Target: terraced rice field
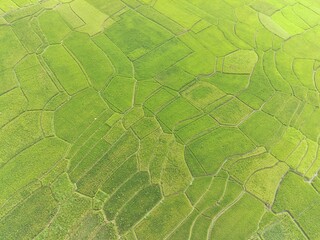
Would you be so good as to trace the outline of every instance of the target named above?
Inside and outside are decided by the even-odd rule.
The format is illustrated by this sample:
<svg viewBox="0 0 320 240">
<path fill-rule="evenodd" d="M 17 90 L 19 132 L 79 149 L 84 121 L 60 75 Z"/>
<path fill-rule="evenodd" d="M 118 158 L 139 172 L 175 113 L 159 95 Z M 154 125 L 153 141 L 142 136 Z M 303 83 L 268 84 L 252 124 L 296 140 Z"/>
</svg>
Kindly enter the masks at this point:
<svg viewBox="0 0 320 240">
<path fill-rule="evenodd" d="M 209 239 L 226 240 L 259 239 L 280 240 L 320 239 L 320 164 L 319 147 L 320 125 L 319 93 L 320 89 L 320 2 L 315 0 L 15 0 L 0 0 L 0 240 L 37 239 L 131 239 L 154 240 L 160 239 L 195 240 Z"/>
</svg>

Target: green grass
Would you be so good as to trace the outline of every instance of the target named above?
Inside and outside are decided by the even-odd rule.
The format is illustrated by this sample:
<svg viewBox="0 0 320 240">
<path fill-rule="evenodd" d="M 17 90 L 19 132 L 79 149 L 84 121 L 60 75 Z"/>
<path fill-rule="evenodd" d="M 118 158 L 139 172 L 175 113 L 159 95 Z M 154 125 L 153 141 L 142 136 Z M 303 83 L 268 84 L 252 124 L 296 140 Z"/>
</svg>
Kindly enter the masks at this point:
<svg viewBox="0 0 320 240">
<path fill-rule="evenodd" d="M 113 66 L 117 72 L 120 76 L 128 77 L 132 77 L 133 73 L 132 64 L 126 56 L 116 44 L 109 39 L 106 35 L 102 34 L 97 34 L 99 35 L 95 35 L 92 39 L 95 43 L 109 58 Z"/>
<path fill-rule="evenodd" d="M 149 182 L 149 177 L 147 172 L 138 172 L 124 183 L 108 200 L 105 204 L 104 209 L 104 211 L 107 217 L 110 221 L 113 220 L 119 211 L 128 200 L 134 196 L 136 192 L 140 191 L 140 189 L 145 187 Z"/>
<path fill-rule="evenodd" d="M 258 59 L 258 58 L 257 54 L 253 51 L 247 50 L 239 50 L 237 51 L 232 53 L 224 58 L 223 67 L 223 72 L 227 73 L 244 74 L 250 74 L 252 71 Z"/>
<path fill-rule="evenodd" d="M 190 144 L 190 148 L 193 153 L 195 157 L 207 172 L 213 174 L 217 172 L 221 166 L 223 162 L 227 160 L 227 158 L 232 156 L 246 153 L 253 149 L 254 147 L 253 143 L 240 131 L 234 128 L 228 128 L 219 128 L 200 138 L 196 141 Z M 241 145 L 238 144 L 241 142 Z"/>
<path fill-rule="evenodd" d="M 44 69 L 36 55 L 30 55 L 22 60 L 15 69 L 16 76 L 20 83 L 24 89 L 24 93 L 28 101 L 28 108 L 32 110 L 39 110 L 43 108 L 49 99 L 55 95 L 58 92 L 54 82 L 50 78 L 48 74 Z M 44 81 L 39 80 L 44 78 Z"/>
<path fill-rule="evenodd" d="M 0 239 L 121 239 L 125 240 L 156 239 L 180 240 L 225 239 L 230 240 L 319 239 L 320 156 L 319 152 L 320 120 L 320 2 L 310 0 L 226 0 L 222 1 L 190 0 L 1 0 L 0 5 Z"/>
<path fill-rule="evenodd" d="M 65 104 L 55 112 L 55 128 L 57 135 L 64 139 L 68 141 L 73 142 L 79 137 L 86 127 L 88 127 L 107 107 L 100 96 L 92 89 L 90 88 L 75 95 Z M 74 131 L 70 132 L 70 127 L 74 129 Z M 87 109 L 85 112 L 82 110 Z M 91 106 L 94 105 L 94 108 Z"/>
<path fill-rule="evenodd" d="M 0 132 L 1 138 L 1 144 L 3 147 L 1 151 L 1 156 L 2 164 L 5 163 L 13 157 L 19 152 L 30 146 L 31 146 L 42 138 L 42 132 L 40 126 L 40 113 L 34 112 L 36 113 L 26 113 L 22 114 L 6 125 L 2 128 Z"/>
<path fill-rule="evenodd" d="M 194 120 L 189 121 L 185 123 L 183 123 L 178 127 L 176 131 L 176 135 L 184 142 L 188 142 L 193 140 L 197 138 L 199 136 L 206 133 L 206 132 L 219 126 L 219 124 L 212 117 L 208 115 L 204 115 Z"/>
<path fill-rule="evenodd" d="M 240 127 L 245 134 L 251 137 L 256 143 L 261 145 L 268 146 L 274 141 L 276 141 L 280 134 L 278 133 L 281 133 L 282 125 L 278 120 L 270 115 L 267 114 L 259 111 L 252 115 L 252 117 L 242 124 Z"/>
<path fill-rule="evenodd" d="M 107 149 L 107 153 L 100 158 L 93 158 L 95 164 L 89 169 L 87 169 L 86 173 L 78 180 L 77 184 L 79 192 L 89 196 L 94 196 L 98 189 L 113 172 L 129 157 L 135 152 L 138 146 L 138 142 L 136 137 L 130 132 L 128 132 L 119 138 L 116 142 L 110 149 Z"/>
<path fill-rule="evenodd" d="M 137 226 L 136 234 L 140 238 L 158 239 L 162 239 L 171 232 L 174 227 L 182 220 L 186 217 L 186 216 L 191 210 L 191 206 L 190 206 L 186 197 L 182 195 L 177 195 L 169 197 L 156 207 L 152 213 L 140 223 Z M 176 207 L 179 206 L 179 208 Z"/>
<path fill-rule="evenodd" d="M 84 239 L 88 238 L 92 235 L 93 235 L 97 228 L 99 228 L 102 224 L 103 226 L 103 216 L 102 214 L 98 214 L 88 213 L 88 214 L 84 216 L 79 225 L 77 229 L 75 230 L 70 239 Z"/>
<path fill-rule="evenodd" d="M 245 75 L 227 74 L 217 73 L 207 78 L 203 78 L 203 80 L 213 84 L 214 85 L 226 93 L 231 94 L 236 94 L 240 92 L 242 90 L 244 90 L 249 82 L 249 77 Z"/>
<path fill-rule="evenodd" d="M 236 125 L 238 124 L 252 113 L 252 109 L 248 106 L 236 98 L 235 98 L 231 100 L 222 105 L 217 108 L 216 108 L 211 112 L 211 116 L 213 116 L 219 123 L 223 124 L 232 125 Z"/>
<path fill-rule="evenodd" d="M 77 28 L 78 30 L 89 34 L 89 35 L 93 35 L 101 31 L 102 29 L 103 24 L 108 17 L 108 16 L 104 14 L 92 5 L 86 1 L 84 0 L 75 0 L 77 1 L 73 1 L 70 5 L 71 9 L 85 22 L 85 25 Z"/>
<path fill-rule="evenodd" d="M 146 99 L 145 103 L 144 101 L 144 106 L 149 110 L 155 113 L 162 109 L 162 107 L 166 104 L 167 104 L 173 99 L 175 95 L 171 94 L 173 93 L 169 91 L 164 88 L 161 88 L 153 94 L 149 93 L 150 97 Z M 142 92 L 141 94 L 146 94 L 148 97 L 147 93 Z M 141 84 L 145 82 L 144 80 Z M 151 92 L 153 90 L 152 88 Z"/>
<path fill-rule="evenodd" d="M 176 38 L 172 38 L 153 50 L 147 53 L 140 58 L 134 61 L 135 73 L 135 77 L 139 80 L 147 79 L 155 76 L 155 75 L 171 66 L 191 53 L 191 49 L 190 49 L 184 44 Z"/>
<path fill-rule="evenodd" d="M 192 203 L 192 204 L 196 203 L 197 199 L 198 201 L 202 195 L 206 190 L 210 184 L 211 182 L 211 178 L 209 177 L 198 177 L 200 178 L 195 178 L 192 182 L 192 183 L 188 188 L 186 192 L 186 194 Z"/>
<path fill-rule="evenodd" d="M 61 160 L 66 149 L 66 144 L 62 140 L 54 138 L 49 138 L 38 142 L 31 147 L 24 151 L 20 154 L 14 157 L 10 162 L 3 166 L 0 177 L 1 181 L 1 198 L 0 203 L 2 203 L 18 189 L 23 187 L 32 181 L 36 178 L 39 178 L 54 166 L 57 162 Z M 39 154 L 45 150 L 49 153 L 48 156 L 41 154 Z M 8 188 L 9 185 L 12 188 Z"/>
<path fill-rule="evenodd" d="M 32 28 L 27 19 L 25 18 L 14 22 L 13 29 L 20 41 L 27 50 L 31 53 L 35 52 L 42 44 L 42 40 L 41 39 Z"/>
<path fill-rule="evenodd" d="M 275 196 L 277 190 L 281 180 L 288 170 L 289 169 L 287 165 L 283 163 L 278 163 L 278 164 L 269 168 L 261 169 L 252 174 L 249 178 L 246 183 L 246 189 L 250 192 L 264 201 L 271 205 L 273 203 Z"/>
<path fill-rule="evenodd" d="M 283 183 L 279 189 L 277 197 L 275 203 L 274 208 L 276 212 L 286 209 L 291 213 L 293 217 L 299 224 L 304 230 L 307 235 L 314 239 L 318 238 L 319 234 L 316 230 L 319 223 L 316 220 L 319 213 L 318 209 L 319 207 L 319 198 L 318 194 L 311 186 L 311 185 L 303 181 L 299 176 L 291 172 L 284 177 Z M 291 189 L 294 188 L 295 190 Z"/>
<path fill-rule="evenodd" d="M 12 68 L 15 64 L 25 56 L 27 52 L 26 51 L 21 44 L 11 28 L 7 26 L 1 26 L 0 30 L 1 36 L 0 40 L 2 44 L 1 43 L 0 50 L 0 70 L 2 71 L 8 68 Z"/>
<path fill-rule="evenodd" d="M 1 238 L 8 239 L 14 239 L 33 238 L 38 235 L 49 222 L 52 217 L 56 214 L 58 207 L 48 187 L 43 187 L 37 191 L 23 202 L 17 206 L 14 210 L 4 217 L 0 222 L 0 234 Z M 25 218 L 26 213 L 29 216 L 26 220 Z"/>
<path fill-rule="evenodd" d="M 215 222 L 213 226 L 211 235 L 212 239 L 216 238 L 221 239 L 245 239 L 249 238 L 254 231 L 258 228 L 258 224 L 261 216 L 264 211 L 263 204 L 250 195 L 246 194 L 232 205 L 230 205 L 230 208 Z"/>
<path fill-rule="evenodd" d="M 63 46 L 58 45 L 54 45 L 47 48 L 43 55 L 44 59 L 67 93 L 71 95 L 89 86 L 86 77 L 77 63 L 70 55 Z"/>
<path fill-rule="evenodd" d="M 135 83 L 134 79 L 130 78 L 118 77 L 114 77 L 110 82 L 104 91 L 103 96 L 113 107 L 114 105 L 115 111 L 117 111 L 124 112 L 132 107 L 132 103 L 134 91 Z M 118 91 L 120 87 L 121 89 L 122 87 L 122 91 Z"/>
<path fill-rule="evenodd" d="M 192 104 L 199 108 L 205 108 L 212 103 L 221 98 L 226 94 L 218 88 L 213 85 L 203 81 L 199 81 L 194 84 L 185 91 L 182 93 L 185 98 L 189 100 Z"/>
<path fill-rule="evenodd" d="M 131 54 L 138 49 L 142 49 L 142 55 L 147 52 L 153 49 L 170 38 L 171 34 L 165 29 L 160 25 L 153 22 L 142 16 L 134 11 L 127 11 L 120 16 L 121 20 L 114 24 L 104 32 L 129 58 Z M 125 36 L 121 33 L 126 30 L 127 34 Z M 140 28 L 136 28 L 137 25 L 144 26 Z"/>
<path fill-rule="evenodd" d="M 68 26 L 62 18 L 57 12 L 53 11 L 47 11 L 42 14 L 41 14 L 39 18 L 39 22 L 41 29 L 47 40 L 50 44 L 56 43 L 60 43 L 68 34 L 70 32 L 70 28 Z"/>
<path fill-rule="evenodd" d="M 92 41 L 88 35 L 74 32 L 66 38 L 64 42 L 66 46 L 74 55 L 78 61 L 79 61 L 90 80 L 91 84 L 95 89 L 100 90 L 106 85 L 106 81 L 113 75 L 114 69 L 109 59 L 101 49 Z"/>
<path fill-rule="evenodd" d="M 134 156 L 130 158 L 119 167 L 105 182 L 102 187 L 102 190 L 106 192 L 108 194 L 112 194 L 115 190 L 132 176 L 132 175 L 136 173 L 138 169 L 137 166 L 137 160 L 136 156 Z"/>
<path fill-rule="evenodd" d="M 24 95 L 20 88 L 15 88 L 0 96 L 0 110 L 1 108 L 2 117 L 0 121 L 0 125 L 3 126 L 7 123 L 8 123 L 20 114 L 24 112 L 27 108 L 27 100 Z M 12 99 L 15 99 L 16 103 L 15 105 L 10 105 L 12 101 Z"/>
<path fill-rule="evenodd" d="M 157 116 L 159 117 L 160 121 L 168 127 L 168 128 L 173 129 L 176 125 L 184 120 L 195 117 L 195 116 L 199 115 L 200 111 L 194 106 L 186 100 L 183 98 L 178 98 L 178 99 L 169 104 L 168 106 L 159 112 Z"/>
<path fill-rule="evenodd" d="M 272 216 L 272 218 L 264 217 L 269 220 L 267 221 L 268 220 L 263 221 L 266 222 L 265 228 L 263 229 L 262 230 L 261 234 L 264 238 L 269 239 L 306 239 L 305 235 L 302 232 L 289 214 L 280 214 L 282 215 Z"/>
<path fill-rule="evenodd" d="M 116 222 L 119 227 L 120 233 L 129 230 L 133 226 L 147 213 L 160 201 L 162 197 L 161 195 L 161 191 L 158 185 L 151 185 L 146 187 L 141 190 L 129 200 L 119 213 L 116 218 Z"/>
</svg>

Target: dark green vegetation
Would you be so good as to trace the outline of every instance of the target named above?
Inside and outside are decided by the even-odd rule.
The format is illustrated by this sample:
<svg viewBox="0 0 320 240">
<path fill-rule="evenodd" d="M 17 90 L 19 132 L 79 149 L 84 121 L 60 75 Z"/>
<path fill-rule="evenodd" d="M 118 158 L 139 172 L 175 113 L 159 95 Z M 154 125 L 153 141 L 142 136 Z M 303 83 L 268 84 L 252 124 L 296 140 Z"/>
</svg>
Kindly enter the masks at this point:
<svg viewBox="0 0 320 240">
<path fill-rule="evenodd" d="M 320 163 L 319 148 L 320 126 L 320 2 L 315 0 L 44 0 L 0 0 L 0 240 L 35 239 L 125 239 L 160 240 L 164 239 L 271 240 L 320 239 Z"/>
</svg>

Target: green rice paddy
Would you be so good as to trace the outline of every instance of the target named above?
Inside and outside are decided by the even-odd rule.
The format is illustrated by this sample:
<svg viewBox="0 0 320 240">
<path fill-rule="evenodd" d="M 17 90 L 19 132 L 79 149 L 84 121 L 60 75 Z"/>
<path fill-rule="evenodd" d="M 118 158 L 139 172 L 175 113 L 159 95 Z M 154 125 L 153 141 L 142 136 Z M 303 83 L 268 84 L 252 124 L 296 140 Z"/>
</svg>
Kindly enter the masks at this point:
<svg viewBox="0 0 320 240">
<path fill-rule="evenodd" d="M 0 240 L 34 239 L 107 240 L 170 240 L 281 240 L 320 239 L 320 153 L 320 2 L 316 0 L 39 0 L 0 0 Z"/>
</svg>

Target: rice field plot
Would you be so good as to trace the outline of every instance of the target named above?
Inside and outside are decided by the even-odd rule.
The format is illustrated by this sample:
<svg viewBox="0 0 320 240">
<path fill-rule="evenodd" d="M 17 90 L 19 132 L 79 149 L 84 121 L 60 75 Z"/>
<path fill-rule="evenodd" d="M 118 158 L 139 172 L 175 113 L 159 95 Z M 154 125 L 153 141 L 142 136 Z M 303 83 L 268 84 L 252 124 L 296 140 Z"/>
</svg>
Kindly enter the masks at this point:
<svg viewBox="0 0 320 240">
<path fill-rule="evenodd" d="M 275 240 L 320 239 L 320 123 L 320 1 L 302 0 L 211 0 L 0 0 L 0 239 L 9 240 L 31 239 L 120 240 L 203 240 Z"/>
</svg>

